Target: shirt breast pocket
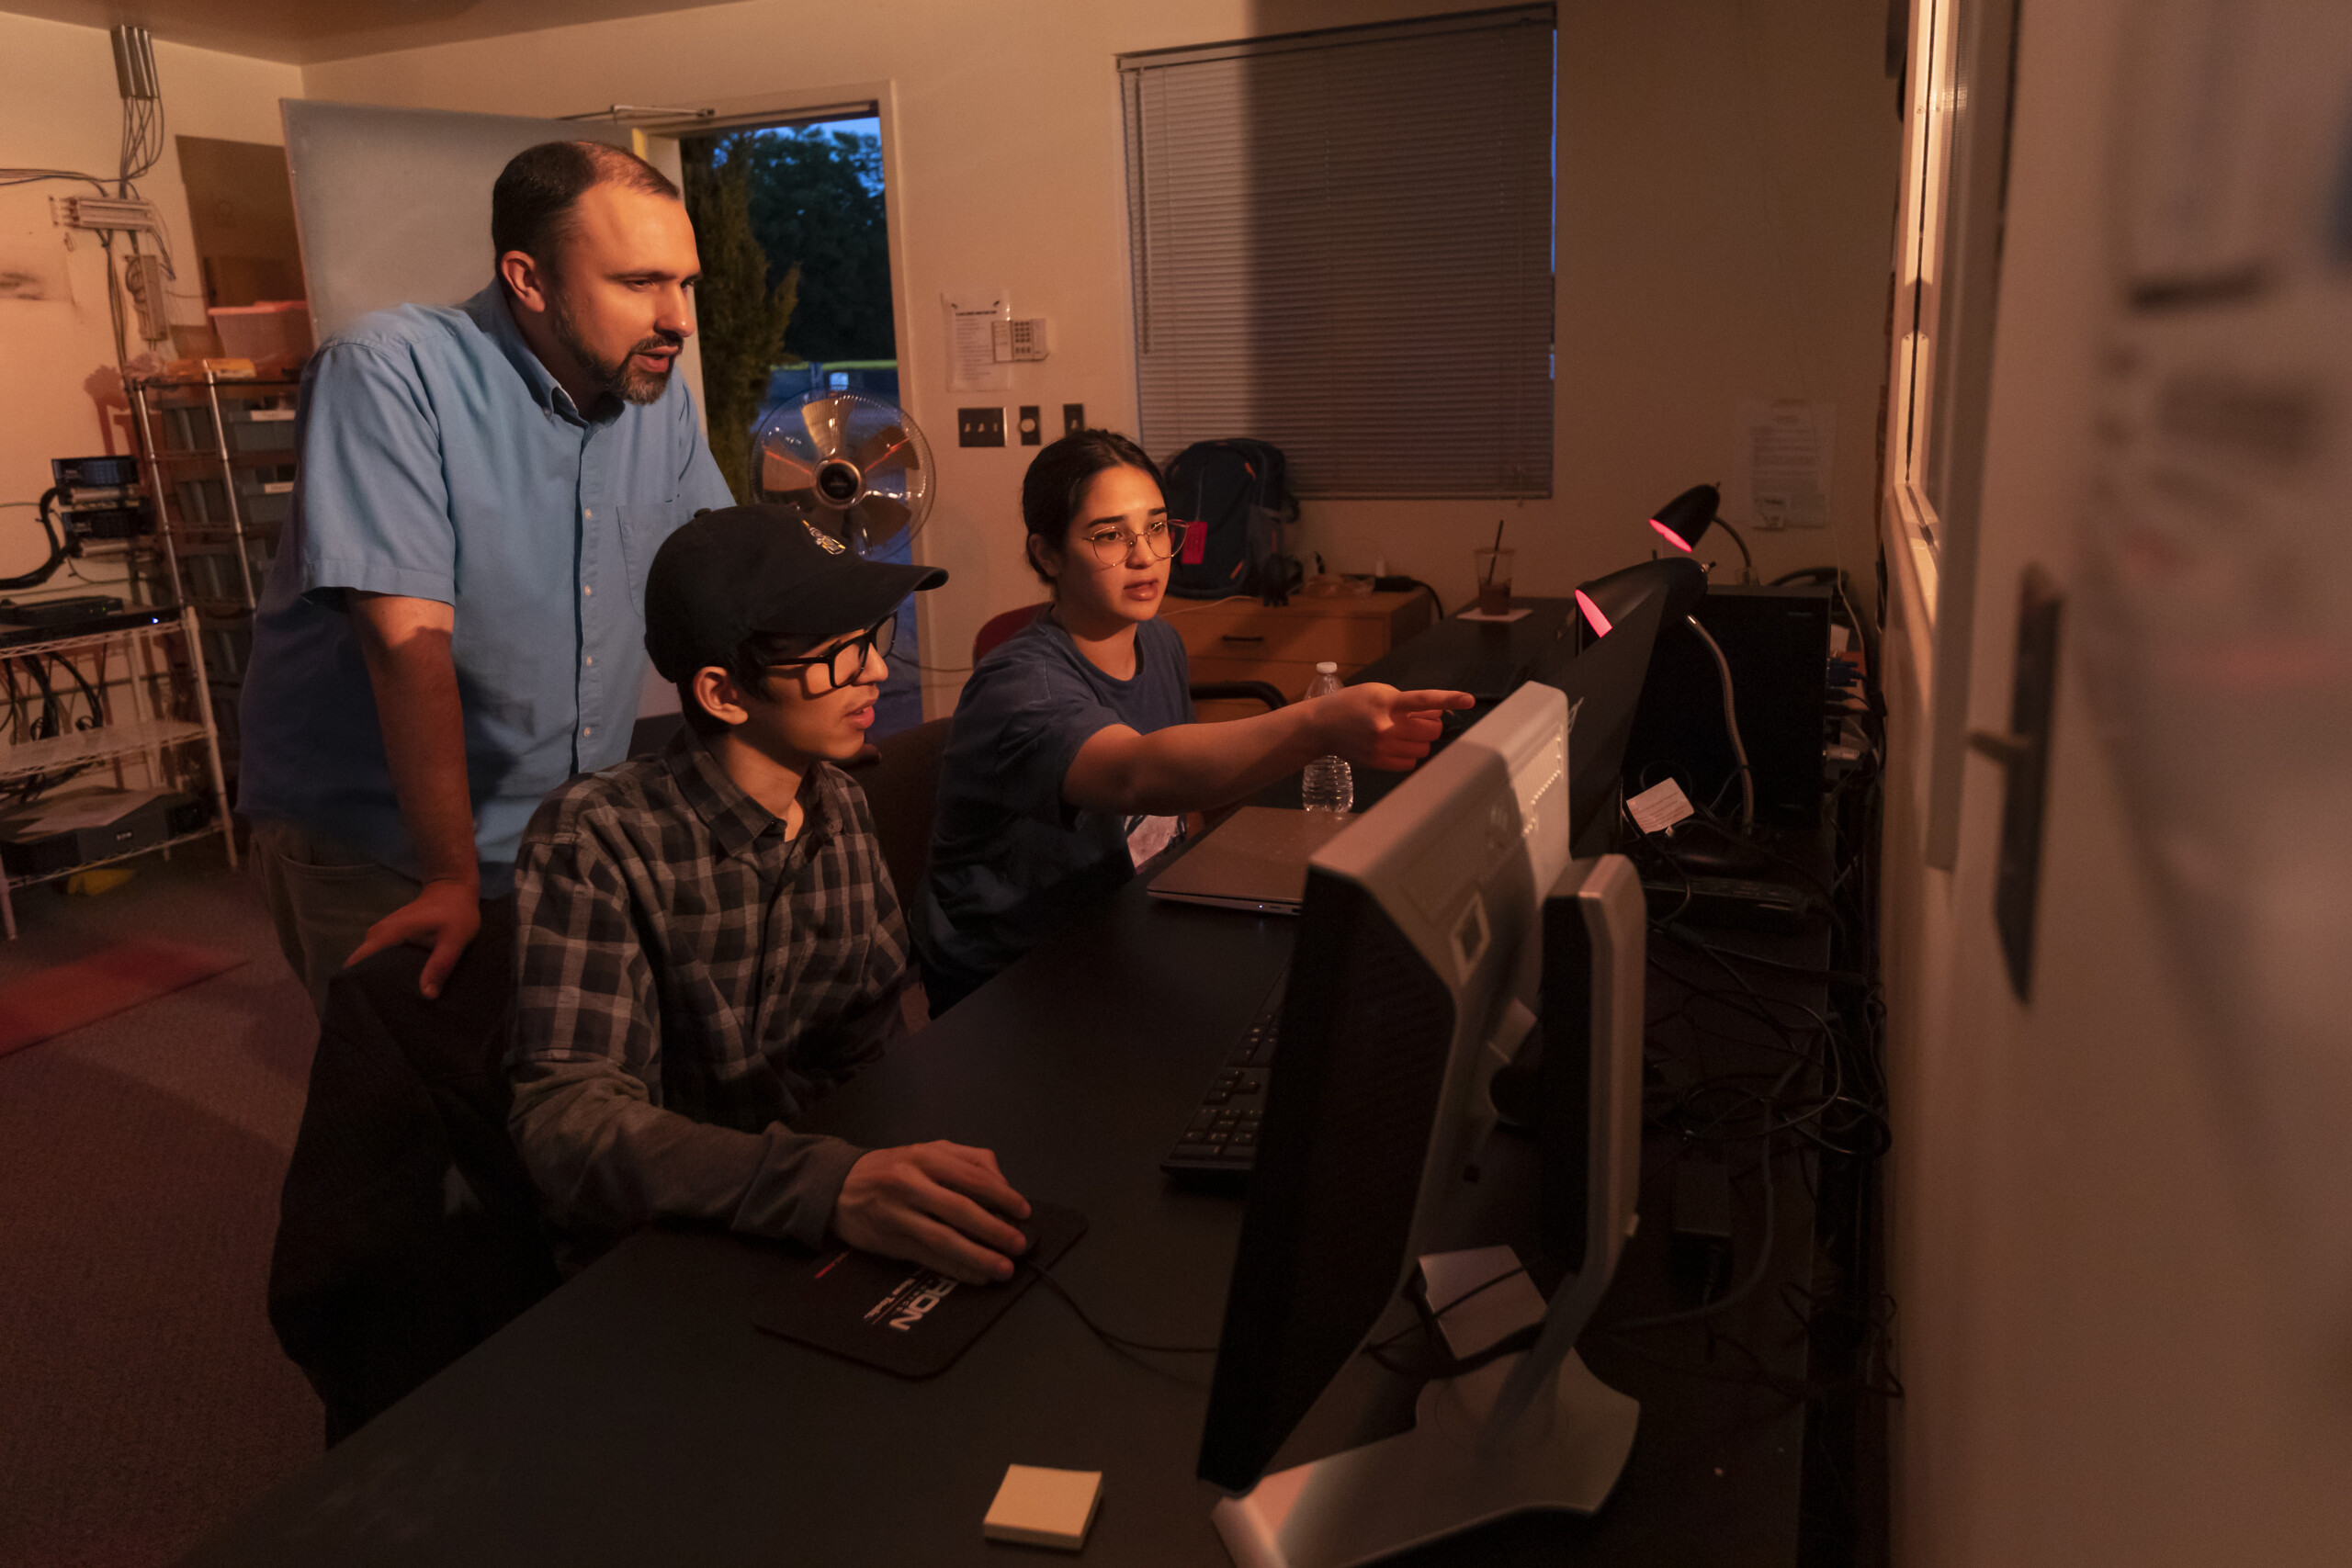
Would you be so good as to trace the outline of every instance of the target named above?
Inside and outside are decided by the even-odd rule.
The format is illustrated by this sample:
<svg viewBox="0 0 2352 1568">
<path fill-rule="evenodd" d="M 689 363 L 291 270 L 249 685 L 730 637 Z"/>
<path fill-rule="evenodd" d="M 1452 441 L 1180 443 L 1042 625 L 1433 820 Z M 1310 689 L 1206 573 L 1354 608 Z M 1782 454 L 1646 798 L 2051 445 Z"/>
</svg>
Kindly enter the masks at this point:
<svg viewBox="0 0 2352 1568">
<path fill-rule="evenodd" d="M 686 519 L 684 502 L 675 500 L 658 503 L 620 504 L 615 508 L 622 552 L 627 570 L 632 603 L 642 611 L 647 576 L 652 560 L 662 543 Z"/>
</svg>

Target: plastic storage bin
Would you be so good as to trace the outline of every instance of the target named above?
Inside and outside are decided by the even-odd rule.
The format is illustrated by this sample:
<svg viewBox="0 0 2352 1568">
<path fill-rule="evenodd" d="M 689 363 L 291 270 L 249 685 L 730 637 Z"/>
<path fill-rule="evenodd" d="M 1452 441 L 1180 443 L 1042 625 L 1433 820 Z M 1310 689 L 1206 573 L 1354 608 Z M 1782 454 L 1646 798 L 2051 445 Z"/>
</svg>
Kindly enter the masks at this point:
<svg viewBox="0 0 2352 1568">
<path fill-rule="evenodd" d="M 222 400 L 221 414 L 231 453 L 243 457 L 284 454 L 282 460 L 290 462 L 295 446 L 295 410 L 291 408 L 262 407 L 242 400 Z"/>
<path fill-rule="evenodd" d="M 246 527 L 273 525 L 283 522 L 288 513 L 293 482 L 290 479 L 277 479 L 256 475 L 238 478 L 238 508 Z M 231 519 L 220 480 L 216 477 L 178 480 L 182 516 L 190 525 L 226 526 Z"/>
</svg>

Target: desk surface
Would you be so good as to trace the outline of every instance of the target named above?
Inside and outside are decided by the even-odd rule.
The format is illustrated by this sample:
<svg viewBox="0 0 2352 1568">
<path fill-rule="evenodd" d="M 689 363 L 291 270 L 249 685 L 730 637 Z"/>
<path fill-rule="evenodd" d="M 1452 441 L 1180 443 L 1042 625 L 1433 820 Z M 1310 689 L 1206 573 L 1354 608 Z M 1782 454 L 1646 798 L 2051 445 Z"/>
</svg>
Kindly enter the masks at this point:
<svg viewBox="0 0 2352 1568">
<path fill-rule="evenodd" d="M 1105 1494 L 1085 1556 L 1119 1564 L 1227 1562 L 1208 1517 L 1213 1491 L 1193 1477 L 1209 1358 L 1157 1356 L 1152 1366 L 1105 1348 L 1051 1293 L 1035 1287 L 946 1374 L 910 1383 L 756 1333 L 750 1325 L 789 1256 L 780 1247 L 710 1233 L 643 1232 L 347 1441 L 187 1561 L 201 1564 L 826 1563 L 1001 1562 L 1022 1549 L 983 1542 L 978 1524 L 1007 1462 L 1103 1470 Z M 872 1145 L 942 1136 L 994 1148 L 1023 1192 L 1080 1208 L 1091 1225 L 1057 1274 L 1106 1327 L 1150 1341 L 1208 1344 L 1216 1335 L 1242 1204 L 1238 1197 L 1172 1185 L 1155 1163 L 1289 953 L 1293 922 L 1150 900 L 1138 881 L 826 1101 L 817 1124 Z M 1719 1381 L 1749 1372 L 1694 1327 L 1590 1340 L 1587 1359 L 1600 1377 L 1643 1401 L 1642 1428 L 1616 1497 L 1595 1519 L 1523 1518 L 1402 1560 L 1415 1563 L 1553 1562 L 1572 1542 L 1581 1562 L 1790 1563 L 1795 1553 L 1803 1405 L 1751 1382 Z M 1809 1253 L 1809 1203 L 1791 1156 L 1781 1174 L 1774 1277 L 1717 1326 L 1742 1338 L 1781 1379 L 1803 1377 L 1804 1336 L 1777 1298 Z M 1644 1218 L 1602 1318 L 1669 1309 L 1666 1172 L 1673 1149 L 1651 1147 Z M 1758 1219 L 1753 1193 L 1736 1181 L 1744 1273 Z M 1398 1384 L 1363 1397 L 1401 1416 L 1411 1391 Z M 1656 987 L 1653 1017 L 1679 1006 L 1670 984 Z"/>
</svg>

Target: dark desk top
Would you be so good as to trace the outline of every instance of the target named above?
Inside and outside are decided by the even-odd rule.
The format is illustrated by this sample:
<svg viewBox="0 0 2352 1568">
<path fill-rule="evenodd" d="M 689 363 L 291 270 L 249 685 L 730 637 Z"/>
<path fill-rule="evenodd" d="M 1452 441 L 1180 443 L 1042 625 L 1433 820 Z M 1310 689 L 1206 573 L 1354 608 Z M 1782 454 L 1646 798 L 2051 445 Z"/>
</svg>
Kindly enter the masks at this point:
<svg viewBox="0 0 2352 1568">
<path fill-rule="evenodd" d="M 907 1382 L 755 1332 L 750 1325 L 790 1256 L 781 1246 L 659 1228 L 640 1234 L 349 1440 L 188 1560 L 191 1563 L 494 1564 L 1002 1562 L 1012 1548 L 983 1542 L 978 1525 L 1007 1462 L 1104 1471 L 1104 1498 L 1085 1555 L 1105 1563 L 1225 1563 L 1209 1516 L 1214 1492 L 1193 1477 L 1209 1357 L 1129 1358 L 1101 1345 L 1049 1292 L 1034 1288 L 944 1375 Z M 1153 1342 L 1210 1344 L 1218 1328 L 1242 1201 L 1171 1184 L 1155 1163 L 1289 953 L 1293 922 L 1155 901 L 1136 883 L 825 1102 L 815 1124 L 874 1145 L 940 1136 L 994 1148 L 1022 1191 L 1082 1209 L 1091 1226 L 1057 1274 L 1106 1327 Z M 1575 1542 L 1581 1561 L 1787 1563 L 1793 1559 L 1803 1408 L 1790 1397 L 1722 1377 L 1748 1371 L 1695 1327 L 1588 1341 L 1597 1373 L 1644 1402 L 1641 1433 L 1616 1497 L 1596 1519 L 1522 1518 L 1404 1560 L 1416 1563 L 1548 1561 Z M 1645 1186 L 1644 1221 L 1601 1317 L 1669 1310 L 1667 1196 Z M 1767 1288 L 1717 1325 L 1744 1338 L 1783 1377 L 1803 1376 L 1803 1332 Z M 1797 1277 L 1810 1239 L 1804 1182 L 1781 1181 L 1776 1278 Z M 1409 1409 L 1410 1389 L 1381 1375 L 1356 1393 L 1364 1409 Z M 1756 1233 L 1754 1183 L 1735 1180 L 1743 1238 Z M 1651 1148 L 1653 1171 L 1670 1167 L 1671 1149 Z M 1667 989 L 1652 1015 L 1682 1004 Z"/>
<path fill-rule="evenodd" d="M 1406 690 L 1437 687 L 1469 691 L 1485 704 L 1502 700 L 1527 676 L 1535 661 L 1561 640 L 1575 609 L 1572 598 L 1515 598 L 1513 609 L 1526 607 L 1531 613 L 1516 621 L 1500 623 L 1464 620 L 1459 615 L 1444 617 L 1351 675 L 1351 682 L 1383 682 Z"/>
<path fill-rule="evenodd" d="M 493 1565 L 1011 1562 L 1033 1550 L 983 1542 L 979 1523 L 1008 1462 L 1103 1471 L 1104 1495 L 1084 1556 L 1102 1563 L 1224 1565 L 1210 1517 L 1215 1493 L 1193 1477 L 1210 1358 L 1122 1355 L 1090 1336 L 1064 1302 L 1035 1286 L 945 1374 L 911 1383 L 754 1331 L 751 1325 L 795 1255 L 783 1247 L 701 1231 L 644 1231 L 333 1451 L 187 1560 L 191 1564 Z M 1243 1200 L 1171 1183 L 1156 1164 L 1290 954 L 1295 922 L 1149 899 L 1140 878 L 824 1101 L 809 1124 L 874 1146 L 942 1137 L 992 1148 L 1020 1190 L 1082 1210 L 1091 1226 L 1056 1274 L 1104 1327 L 1151 1342 L 1209 1345 L 1218 1331 Z M 1804 1164 L 1784 1153 L 1774 1191 L 1773 1262 L 1758 1291 L 1705 1324 L 1616 1333 L 1611 1324 L 1684 1307 L 1669 1256 L 1677 1140 L 1654 1131 L 1645 1141 L 1642 1222 L 1582 1352 L 1597 1374 L 1643 1404 L 1634 1450 L 1611 1501 L 1596 1517 L 1522 1517 L 1396 1561 L 1411 1564 L 1532 1562 L 1788 1564 L 1797 1558 L 1806 1334 L 1781 1291 L 1805 1279 L 1814 1226 Z M 1787 1056 L 1765 1031 L 1708 996 L 1727 987 L 1715 959 L 1654 941 L 1650 1010 L 1654 1053 L 1697 1075 L 1781 1069 Z M 1468 654 L 1515 664 L 1557 639 L 1568 601 L 1537 601 L 1538 614 L 1507 627 L 1446 621 L 1359 677 L 1443 685 Z M 1281 1457 L 1286 1464 L 1407 1423 L 1413 1388 L 1360 1359 Z M 1727 1146 L 1736 1279 L 1753 1267 L 1764 1211 L 1753 1145 Z M 1822 964 L 1826 938 L 1719 932 L 1725 944 L 1798 964 Z M 1765 967 L 1747 977 L 1759 991 L 1817 1006 L 1818 985 Z M 1385 792 L 1378 777 L 1357 784 L 1360 803 Z"/>
</svg>

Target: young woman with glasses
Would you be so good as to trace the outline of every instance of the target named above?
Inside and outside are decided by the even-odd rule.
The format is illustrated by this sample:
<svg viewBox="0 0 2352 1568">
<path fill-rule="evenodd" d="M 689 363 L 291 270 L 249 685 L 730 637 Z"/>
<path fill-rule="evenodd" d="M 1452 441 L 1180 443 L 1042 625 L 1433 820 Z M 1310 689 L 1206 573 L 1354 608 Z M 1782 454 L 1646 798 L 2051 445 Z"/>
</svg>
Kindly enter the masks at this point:
<svg viewBox="0 0 2352 1568">
<path fill-rule="evenodd" d="M 944 1010 L 1118 885 L 1174 836 L 1182 813 L 1228 806 L 1321 755 L 1335 753 L 1358 765 L 1401 772 L 1426 755 L 1440 733 L 1439 710 L 1471 706 L 1469 694 L 1365 684 L 1263 715 L 1218 724 L 1193 723 L 1186 656 L 1177 633 L 1157 619 L 1185 524 L 1169 517 L 1157 465 L 1134 443 L 1114 432 L 1085 430 L 1044 447 L 1029 468 L 1021 492 L 1029 563 L 1051 589 L 1051 603 L 1035 621 L 982 659 L 964 687 L 943 762 L 928 886 L 909 901 L 933 1012 Z"/>
</svg>

